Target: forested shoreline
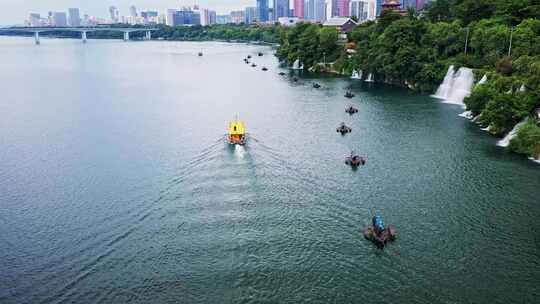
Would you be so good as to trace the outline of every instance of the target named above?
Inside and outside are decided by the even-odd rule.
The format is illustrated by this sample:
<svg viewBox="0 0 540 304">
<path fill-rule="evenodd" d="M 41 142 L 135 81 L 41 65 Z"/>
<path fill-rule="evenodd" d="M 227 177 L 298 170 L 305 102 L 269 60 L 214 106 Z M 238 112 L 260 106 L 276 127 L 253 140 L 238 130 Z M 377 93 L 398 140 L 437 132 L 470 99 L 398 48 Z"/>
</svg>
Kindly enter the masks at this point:
<svg viewBox="0 0 540 304">
<path fill-rule="evenodd" d="M 465 104 L 477 123 L 494 135 L 502 137 L 527 116 L 531 118 L 517 133 L 509 145 L 509 149 L 538 159 L 540 152 L 540 130 L 536 110 L 540 105 L 540 0 L 436 0 L 420 13 L 410 10 L 401 14 L 394 11 L 383 12 L 378 21 L 362 24 L 349 34 L 346 44 L 339 44 L 337 40 L 329 41 L 328 29 L 312 24 L 300 24 L 292 28 L 281 28 L 277 55 L 282 61 L 290 65 L 298 59 L 305 69 L 319 70 L 321 61 L 333 61 L 332 70 L 348 76 L 355 70 L 363 72 L 364 77 L 371 74 L 376 82 L 382 82 L 407 87 L 420 92 L 433 92 L 442 81 L 450 65 L 472 68 L 476 83 L 486 74 L 487 80 L 483 85 L 474 86 L 470 97 L 465 99 Z"/>
</svg>

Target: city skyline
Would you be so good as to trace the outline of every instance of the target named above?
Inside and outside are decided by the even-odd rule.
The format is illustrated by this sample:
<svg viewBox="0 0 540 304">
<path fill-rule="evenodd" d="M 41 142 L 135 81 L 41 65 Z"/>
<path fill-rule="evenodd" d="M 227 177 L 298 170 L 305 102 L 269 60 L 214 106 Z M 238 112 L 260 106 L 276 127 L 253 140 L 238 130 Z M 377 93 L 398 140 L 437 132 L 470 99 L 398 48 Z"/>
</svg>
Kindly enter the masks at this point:
<svg viewBox="0 0 540 304">
<path fill-rule="evenodd" d="M 235 10 L 242 10 L 246 7 L 256 6 L 256 0 L 206 0 L 188 1 L 166 0 L 108 0 L 98 1 L 76 0 L 27 0 L 23 2 L 19 0 L 2 0 L 0 7 L 0 25 L 19 25 L 23 23 L 23 20 L 27 19 L 30 13 L 39 13 L 43 15 L 51 11 L 58 11 L 67 13 L 69 8 L 79 8 L 81 16 L 85 14 L 101 18 L 108 18 L 109 14 L 109 9 L 112 5 L 118 8 L 121 15 L 128 16 L 130 7 L 134 6 L 139 10 L 157 10 L 162 12 L 170 8 L 178 8 L 184 6 L 192 6 L 196 4 L 203 8 L 208 8 L 213 10 L 220 14 L 227 14 Z"/>
</svg>

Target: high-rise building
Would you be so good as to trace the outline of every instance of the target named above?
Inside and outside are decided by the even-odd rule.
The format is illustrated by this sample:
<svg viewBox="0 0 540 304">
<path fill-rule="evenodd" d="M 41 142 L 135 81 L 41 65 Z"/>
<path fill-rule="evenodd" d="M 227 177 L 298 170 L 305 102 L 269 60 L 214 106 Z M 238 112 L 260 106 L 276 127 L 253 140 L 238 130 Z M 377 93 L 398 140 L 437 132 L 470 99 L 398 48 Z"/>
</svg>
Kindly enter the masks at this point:
<svg viewBox="0 0 540 304">
<path fill-rule="evenodd" d="M 423 9 L 425 5 L 428 1 L 422 0 L 416 0 L 416 10 L 418 11 L 423 10 Z"/>
<path fill-rule="evenodd" d="M 113 24 L 114 23 L 118 23 L 120 19 L 119 16 L 119 10 L 114 6 L 112 6 L 109 8 L 110 18 Z"/>
<path fill-rule="evenodd" d="M 136 7 L 132 5 L 131 7 L 130 5 L 130 15 L 132 18 L 136 18 L 138 16 Z"/>
<path fill-rule="evenodd" d="M 182 8 L 184 9 L 175 11 L 172 17 L 173 19 L 173 26 L 184 25 L 200 25 L 200 14 L 198 11 L 194 11 L 189 8 Z"/>
<path fill-rule="evenodd" d="M 273 20 L 277 21 L 279 17 L 288 17 L 289 15 L 289 0 L 273 0 Z"/>
<path fill-rule="evenodd" d="M 359 22 L 364 22 L 370 20 L 376 20 L 375 12 L 375 8 L 376 4 L 375 0 L 352 0 L 350 3 L 350 16 L 354 16 L 357 17 Z"/>
<path fill-rule="evenodd" d="M 73 27 L 79 27 L 81 24 L 81 20 L 79 10 L 78 8 L 70 8 L 68 9 L 69 15 L 69 25 Z"/>
<path fill-rule="evenodd" d="M 166 17 L 165 24 L 169 26 L 174 26 L 174 15 L 176 12 L 176 10 L 174 9 L 168 9 L 166 15 Z"/>
<path fill-rule="evenodd" d="M 314 18 L 314 0 L 304 0 L 304 19 L 309 20 L 313 20 Z"/>
<path fill-rule="evenodd" d="M 314 11 L 313 15 L 314 17 L 313 19 L 318 22 L 323 22 L 327 19 L 326 16 L 326 1 L 324 0 L 314 0 Z"/>
<path fill-rule="evenodd" d="M 299 18 L 302 19 L 305 17 L 304 12 L 304 7 L 305 5 L 304 0 L 294 0 L 294 16 Z"/>
<path fill-rule="evenodd" d="M 349 4 L 350 0 L 333 0 L 332 3 L 332 15 L 334 16 L 345 17 L 349 15 L 350 6 Z"/>
<path fill-rule="evenodd" d="M 211 25 L 216 23 L 216 12 L 208 9 L 203 9 L 199 12 L 201 12 L 201 25 L 206 26 Z"/>
<path fill-rule="evenodd" d="M 258 20 L 257 17 L 257 11 L 256 7 L 246 7 L 245 10 L 245 22 L 246 24 L 250 24 L 254 23 Z"/>
<path fill-rule="evenodd" d="M 266 22 L 269 20 L 268 15 L 268 0 L 257 0 L 257 11 L 258 21 L 262 22 Z"/>
<path fill-rule="evenodd" d="M 381 12 L 382 12 L 382 4 L 386 1 L 382 0 L 376 0 L 376 16 L 380 16 Z"/>
<path fill-rule="evenodd" d="M 401 0 L 401 6 L 403 10 L 407 10 L 408 8 L 412 8 L 416 9 L 417 7 L 417 5 L 416 0 Z"/>
<path fill-rule="evenodd" d="M 235 24 L 239 24 L 245 22 L 245 18 L 244 11 L 240 10 L 238 11 L 231 11 L 230 14 L 231 18 L 231 22 Z"/>
<path fill-rule="evenodd" d="M 231 23 L 231 16 L 229 15 L 217 15 L 216 18 L 216 23 L 219 24 L 227 24 Z"/>
<path fill-rule="evenodd" d="M 37 27 L 41 26 L 41 18 L 39 13 L 30 13 L 29 16 L 28 21 L 28 25 L 31 27 Z"/>
<path fill-rule="evenodd" d="M 58 27 L 63 27 L 67 26 L 67 16 L 65 12 L 53 12 L 52 15 L 52 25 Z"/>
</svg>

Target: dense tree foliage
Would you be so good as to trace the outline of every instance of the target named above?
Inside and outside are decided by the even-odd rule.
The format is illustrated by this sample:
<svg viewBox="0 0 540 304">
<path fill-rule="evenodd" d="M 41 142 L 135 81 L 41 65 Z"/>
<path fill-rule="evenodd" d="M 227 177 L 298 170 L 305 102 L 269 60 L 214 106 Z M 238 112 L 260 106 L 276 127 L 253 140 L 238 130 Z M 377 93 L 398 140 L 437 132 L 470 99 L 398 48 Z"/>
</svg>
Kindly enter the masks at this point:
<svg viewBox="0 0 540 304">
<path fill-rule="evenodd" d="M 194 26 L 177 26 L 173 27 L 167 26 L 160 26 L 158 31 L 152 34 L 153 37 L 162 38 L 168 40 L 205 41 L 203 40 L 251 41 L 255 41 L 273 43 L 277 42 L 277 32 L 280 27 L 272 26 L 253 26 L 242 24 L 237 25 L 233 24 L 228 24 L 226 25 L 222 25 L 202 26 L 198 25 Z"/>
<path fill-rule="evenodd" d="M 334 28 L 322 27 L 319 25 L 307 23 L 300 23 L 293 27 L 280 29 L 279 42 L 280 45 L 275 55 L 282 61 L 291 66 L 297 60 L 306 68 L 318 68 L 320 63 L 324 63 L 324 61 L 336 61 L 342 50 L 337 46 L 338 36 L 338 31 Z"/>
</svg>

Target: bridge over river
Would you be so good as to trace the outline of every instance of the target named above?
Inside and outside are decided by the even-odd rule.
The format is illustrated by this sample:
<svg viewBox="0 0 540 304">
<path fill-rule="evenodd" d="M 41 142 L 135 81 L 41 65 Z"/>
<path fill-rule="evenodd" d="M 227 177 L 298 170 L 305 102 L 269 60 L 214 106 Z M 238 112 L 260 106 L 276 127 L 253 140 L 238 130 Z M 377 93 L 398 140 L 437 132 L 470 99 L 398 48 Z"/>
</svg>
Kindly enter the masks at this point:
<svg viewBox="0 0 540 304">
<path fill-rule="evenodd" d="M 155 28 L 131 28 L 109 27 L 10 27 L 8 28 L 0 28 L 0 32 L 25 32 L 34 33 L 35 42 L 38 46 L 40 43 L 40 33 L 45 32 L 57 32 L 61 31 L 66 32 L 81 32 L 81 38 L 83 43 L 87 42 L 87 32 L 108 31 L 115 31 L 124 33 L 124 41 L 129 41 L 130 33 L 135 32 L 145 32 L 144 40 L 151 40 L 151 32 L 158 30 Z"/>
</svg>

